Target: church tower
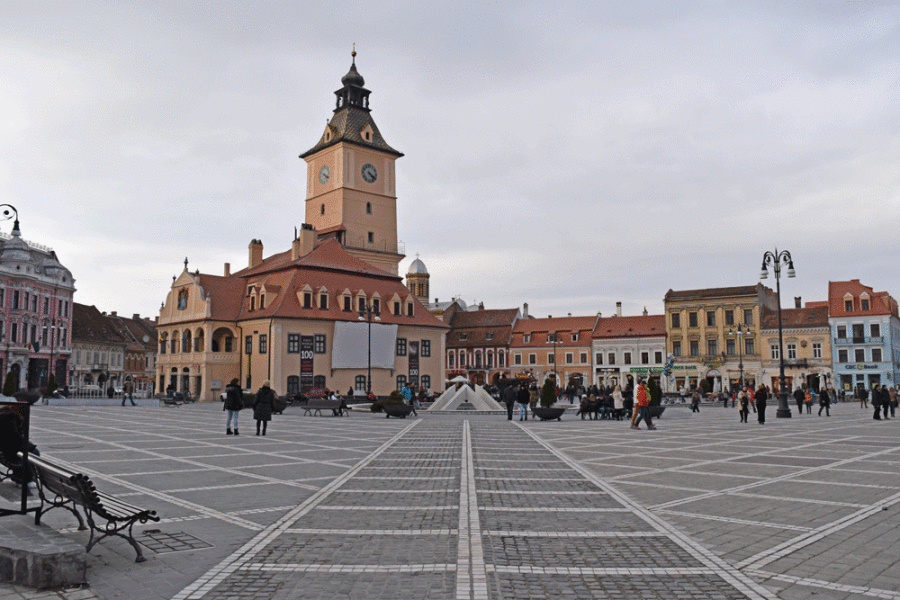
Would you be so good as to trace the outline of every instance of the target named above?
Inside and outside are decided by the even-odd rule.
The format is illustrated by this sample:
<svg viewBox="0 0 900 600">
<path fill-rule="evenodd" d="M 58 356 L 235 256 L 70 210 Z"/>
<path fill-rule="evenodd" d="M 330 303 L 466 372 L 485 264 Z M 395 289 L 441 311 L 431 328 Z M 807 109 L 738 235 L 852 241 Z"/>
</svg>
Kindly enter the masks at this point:
<svg viewBox="0 0 900 600">
<path fill-rule="evenodd" d="M 365 81 L 356 69 L 354 49 L 350 70 L 341 80 L 343 87 L 336 91 L 336 108 L 319 141 L 314 147 L 300 156 L 308 164 L 305 222 L 313 226 L 320 237 L 334 237 L 343 245 L 347 252 L 382 270 L 397 275 L 399 262 L 404 258 L 398 245 L 397 226 L 395 160 L 403 155 L 385 142 L 371 116 L 369 105 L 370 91 L 364 88 Z"/>
<path fill-rule="evenodd" d="M 429 285 L 429 280 L 430 276 L 424 263 L 419 259 L 417 253 L 417 257 L 410 265 L 407 274 L 407 287 L 413 294 L 423 305 L 428 306 L 430 294 Z"/>
</svg>

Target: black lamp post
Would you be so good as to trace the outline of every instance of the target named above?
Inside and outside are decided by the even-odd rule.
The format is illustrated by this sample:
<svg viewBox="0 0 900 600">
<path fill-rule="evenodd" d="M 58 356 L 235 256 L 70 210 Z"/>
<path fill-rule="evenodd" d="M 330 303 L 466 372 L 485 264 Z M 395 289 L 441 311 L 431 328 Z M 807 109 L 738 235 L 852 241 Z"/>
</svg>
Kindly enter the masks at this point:
<svg viewBox="0 0 900 600">
<path fill-rule="evenodd" d="M 776 414 L 776 418 L 791 418 L 792 414 L 787 402 L 788 392 L 786 388 L 784 358 L 782 318 L 780 296 L 780 281 L 781 267 L 785 264 L 788 268 L 786 273 L 789 278 L 796 277 L 790 253 L 786 250 L 778 252 L 777 247 L 774 253 L 767 251 L 764 255 L 760 276 L 760 280 L 768 278 L 767 265 L 773 266 L 776 282 L 776 291 L 778 299 L 779 360 L 780 366 L 780 379 L 779 404 Z"/>
<path fill-rule="evenodd" d="M 742 351 L 742 338 L 743 332 L 741 323 L 740 325 L 739 323 L 736 333 L 733 329 L 729 329 L 729 336 L 736 336 L 736 342 L 738 346 L 739 352 L 739 370 L 740 374 L 739 385 L 739 390 L 743 390 L 744 388 L 743 372 Z"/>
<path fill-rule="evenodd" d="M 562 343 L 559 338 L 558 333 L 549 334 L 548 343 L 553 345 L 553 356 L 554 358 L 553 363 L 554 383 L 557 388 L 562 389 L 558 378 L 557 363 L 557 355 L 556 348 L 558 344 Z"/>
<path fill-rule="evenodd" d="M 367 394 L 371 394 L 371 330 L 372 320 L 380 321 L 380 311 L 378 305 L 374 302 L 371 304 L 364 303 L 359 310 L 359 320 L 368 322 L 368 351 L 367 355 L 368 361 Z"/>
</svg>

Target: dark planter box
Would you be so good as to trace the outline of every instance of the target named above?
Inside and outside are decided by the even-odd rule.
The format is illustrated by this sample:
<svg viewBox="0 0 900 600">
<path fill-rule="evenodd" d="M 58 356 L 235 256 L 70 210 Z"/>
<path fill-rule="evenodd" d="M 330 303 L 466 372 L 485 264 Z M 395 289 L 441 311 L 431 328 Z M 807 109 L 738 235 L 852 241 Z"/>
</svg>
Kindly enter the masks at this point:
<svg viewBox="0 0 900 600">
<path fill-rule="evenodd" d="M 412 412 L 414 407 L 410 405 L 390 404 L 385 404 L 382 409 L 386 414 L 386 418 L 393 416 L 395 417 L 404 418 Z"/>
<path fill-rule="evenodd" d="M 534 415 L 543 420 L 554 420 L 552 419 L 560 420 L 565 411 L 565 407 L 544 407 L 536 406 L 532 411 Z"/>
</svg>

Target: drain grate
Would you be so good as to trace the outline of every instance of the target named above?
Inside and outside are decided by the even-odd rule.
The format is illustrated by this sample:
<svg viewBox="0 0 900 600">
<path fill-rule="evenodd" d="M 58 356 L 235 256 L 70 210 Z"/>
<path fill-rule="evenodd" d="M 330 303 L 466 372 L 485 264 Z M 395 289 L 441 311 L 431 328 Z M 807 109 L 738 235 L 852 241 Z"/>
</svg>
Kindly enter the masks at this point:
<svg viewBox="0 0 900 600">
<path fill-rule="evenodd" d="M 214 546 L 192 535 L 182 532 L 169 533 L 154 529 L 155 530 L 146 530 L 136 539 L 140 544 L 157 553 L 168 553 L 189 550 L 199 550 L 213 547 Z"/>
</svg>

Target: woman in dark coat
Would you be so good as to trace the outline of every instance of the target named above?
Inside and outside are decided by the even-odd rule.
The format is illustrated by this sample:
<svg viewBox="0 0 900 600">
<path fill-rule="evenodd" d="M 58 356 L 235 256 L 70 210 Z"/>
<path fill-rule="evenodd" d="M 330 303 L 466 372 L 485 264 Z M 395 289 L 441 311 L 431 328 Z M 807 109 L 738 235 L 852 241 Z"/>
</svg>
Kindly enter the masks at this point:
<svg viewBox="0 0 900 600">
<path fill-rule="evenodd" d="M 266 435 L 267 422 L 271 420 L 276 396 L 274 392 L 270 387 L 270 381 L 265 381 L 262 386 L 257 392 L 253 404 L 254 418 L 256 421 L 256 435 L 260 435 L 260 429 L 262 432 L 262 436 Z"/>
<path fill-rule="evenodd" d="M 244 408 L 243 399 L 243 392 L 236 377 L 226 386 L 225 391 L 226 398 L 225 399 L 223 409 L 227 411 L 226 430 L 226 435 L 239 435 L 238 424 L 238 412 Z M 232 432 L 232 420 L 234 425 L 234 429 Z"/>
<path fill-rule="evenodd" d="M 760 384 L 759 389 L 754 393 L 754 398 L 757 410 L 759 424 L 765 424 L 765 413 L 768 396 L 768 392 L 763 384 Z"/>
</svg>

